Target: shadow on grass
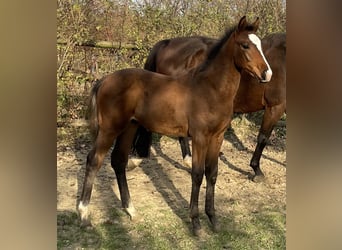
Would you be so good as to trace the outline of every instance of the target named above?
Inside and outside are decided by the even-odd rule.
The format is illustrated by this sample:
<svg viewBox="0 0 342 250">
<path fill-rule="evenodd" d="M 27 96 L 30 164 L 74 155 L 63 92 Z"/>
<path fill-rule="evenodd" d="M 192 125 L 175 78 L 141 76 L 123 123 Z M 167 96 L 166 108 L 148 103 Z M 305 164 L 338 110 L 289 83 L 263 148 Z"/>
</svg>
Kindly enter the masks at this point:
<svg viewBox="0 0 342 250">
<path fill-rule="evenodd" d="M 244 170 L 237 167 L 233 164 L 229 162 L 225 156 L 226 155 L 221 154 L 219 157 L 219 159 L 231 169 L 242 174 L 243 175 L 247 176 L 248 177 L 252 177 L 252 173 Z"/>
<path fill-rule="evenodd" d="M 254 153 L 254 151 L 250 150 L 246 147 L 244 145 L 240 139 L 238 137 L 235 132 L 234 128 L 230 127 L 229 127 L 225 133 L 224 138 L 228 141 L 239 151 L 243 151 L 248 153 L 250 155 L 251 160 Z M 286 164 L 268 156 L 264 154 L 262 154 L 261 159 L 262 160 L 263 158 L 280 165 L 286 167 Z M 285 140 L 280 139 L 276 140 L 280 143 L 281 141 L 281 145 L 276 145 L 281 148 L 285 148 Z M 269 143 L 265 146 L 268 147 L 273 146 L 273 145 Z M 256 147 L 256 142 L 255 145 Z"/>
<path fill-rule="evenodd" d="M 153 137 L 153 142 L 152 146 L 155 150 L 158 156 L 162 157 L 163 158 L 175 167 L 181 170 L 183 170 L 191 174 L 191 170 L 189 167 L 185 167 L 184 164 L 182 164 L 166 155 L 161 149 L 160 139 L 162 136 L 158 134 L 154 134 Z M 181 149 L 179 144 L 178 142 L 179 148 L 179 153 L 181 156 Z"/>
<path fill-rule="evenodd" d="M 222 228 L 220 232 L 216 234 L 212 234 L 205 242 L 198 244 L 198 249 L 248 249 L 252 250 L 257 249 L 286 249 L 286 216 L 284 212 L 284 208 L 276 208 L 271 210 L 264 207 L 263 206 L 258 209 L 260 211 L 247 214 L 242 214 L 238 209 L 238 207 L 234 208 L 235 202 L 230 200 L 220 199 L 216 200 L 221 204 L 225 204 L 233 207 L 233 211 L 227 216 L 219 216 Z"/>
<path fill-rule="evenodd" d="M 231 240 L 236 243 L 233 249 L 286 249 L 286 238 L 285 223 L 286 217 L 283 212 L 277 211 L 264 210 L 264 211 L 258 213 L 254 213 L 250 215 L 250 219 L 246 220 L 241 223 L 241 228 L 247 233 L 247 237 L 240 238 L 239 236 Z"/>
<path fill-rule="evenodd" d="M 181 219 L 184 224 L 190 230 L 191 228 L 189 216 L 189 202 L 186 200 L 175 186 L 172 179 L 168 175 L 168 174 L 154 156 L 149 159 L 148 164 L 140 164 L 141 168 L 146 175 L 147 175 L 158 192 L 160 193 L 164 200 L 176 215 Z M 157 154 L 172 164 L 180 169 L 185 171 L 189 173 L 189 169 L 181 165 L 164 154 L 163 154 L 158 145 L 154 145 L 156 150 Z M 189 182 L 191 182 L 191 177 L 189 174 Z M 149 167 L 152 165 L 154 167 Z"/>
<path fill-rule="evenodd" d="M 67 211 L 57 211 L 57 249 L 65 249 L 70 248 L 68 249 L 85 248 L 98 248 L 101 243 L 101 235 L 93 228 L 81 228 L 79 222 L 78 214 L 74 211 L 70 211 L 66 210 Z"/>
<path fill-rule="evenodd" d="M 80 222 L 77 213 L 73 211 L 57 211 L 57 249 L 125 249 L 133 248 L 134 244 L 131 239 L 126 228 L 122 224 L 120 217 L 126 216 L 122 214 L 115 214 L 115 210 L 111 215 L 109 221 L 94 226 L 85 228 L 80 226 Z"/>
</svg>

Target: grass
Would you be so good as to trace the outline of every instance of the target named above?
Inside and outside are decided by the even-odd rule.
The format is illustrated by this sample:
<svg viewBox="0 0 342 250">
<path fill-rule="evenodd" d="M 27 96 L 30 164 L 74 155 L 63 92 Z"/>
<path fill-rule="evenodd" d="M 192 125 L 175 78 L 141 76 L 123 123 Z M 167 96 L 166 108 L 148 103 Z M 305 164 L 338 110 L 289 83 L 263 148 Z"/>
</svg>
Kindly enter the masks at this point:
<svg viewBox="0 0 342 250">
<path fill-rule="evenodd" d="M 113 208 L 112 213 L 112 219 L 115 223 L 103 223 L 96 225 L 92 228 L 84 229 L 80 228 L 76 213 L 60 213 L 58 216 L 58 240 L 57 245 L 58 249 L 147 249 L 151 250 L 174 249 L 261 249 L 286 249 L 285 230 L 285 214 L 276 210 L 267 210 L 260 213 L 242 214 L 236 213 L 227 217 L 220 217 L 222 229 L 219 233 L 213 233 L 210 228 L 205 215 L 201 215 L 202 226 L 204 233 L 200 238 L 192 236 L 190 232 L 190 220 L 179 218 L 170 210 L 163 211 L 156 217 L 146 216 L 143 221 L 134 223 L 126 220 L 126 214 Z M 244 217 L 240 221 L 234 219 Z"/>
<path fill-rule="evenodd" d="M 89 228 L 85 229 L 80 227 L 78 217 L 76 213 L 68 212 L 64 212 L 57 215 L 57 249 L 63 249 L 70 248 L 68 249 L 87 248 L 95 248 L 99 247 L 99 243 L 102 241 L 102 237 L 95 228 Z"/>
</svg>

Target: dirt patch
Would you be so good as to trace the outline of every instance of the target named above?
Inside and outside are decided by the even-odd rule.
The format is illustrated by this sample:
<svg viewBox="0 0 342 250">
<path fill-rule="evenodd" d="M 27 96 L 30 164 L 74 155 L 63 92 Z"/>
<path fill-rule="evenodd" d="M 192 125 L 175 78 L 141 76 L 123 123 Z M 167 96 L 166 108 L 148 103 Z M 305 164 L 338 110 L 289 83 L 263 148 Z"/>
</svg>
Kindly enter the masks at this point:
<svg viewBox="0 0 342 250">
<path fill-rule="evenodd" d="M 276 128 L 270 139 L 270 144 L 264 151 L 261 160 L 261 168 L 267 177 L 264 183 L 256 183 L 250 180 L 253 170 L 248 166 L 255 146 L 258 126 L 245 119 L 234 119 L 231 130 L 227 131 L 221 150 L 223 154 L 219 161 L 219 170 L 215 195 L 215 205 L 218 216 L 222 218 L 232 216 L 235 224 L 247 220 L 250 215 L 275 210 L 285 215 L 286 203 L 286 155 L 285 146 L 286 128 Z M 163 136 L 154 138 L 151 159 L 144 159 L 138 167 L 127 172 L 127 177 L 132 199 L 135 206 L 140 215 L 141 225 L 147 220 L 157 224 L 162 222 L 168 214 L 175 220 L 180 221 L 187 229 L 191 227 L 188 212 L 191 188 L 190 168 L 184 166 L 182 161 L 180 147 L 177 140 Z M 64 225 L 69 225 L 71 220 L 77 223 L 76 208 L 77 197 L 79 197 L 84 176 L 86 156 L 91 146 L 85 126 L 74 126 L 72 127 L 58 129 L 57 178 L 57 202 L 59 238 L 63 238 L 63 234 L 66 230 Z M 91 201 L 89 206 L 93 225 L 99 225 L 108 223 L 120 226 L 122 230 L 127 230 L 127 234 L 132 241 L 139 238 L 139 228 L 130 228 L 131 223 L 126 216 L 122 215 L 120 198 L 115 175 L 110 165 L 109 153 L 95 180 Z M 202 220 L 206 217 L 204 213 L 205 177 L 200 192 L 199 206 Z M 80 240 L 87 241 L 86 245 L 99 246 L 98 237 L 94 236 L 95 232 L 89 232 L 85 238 Z M 76 234 L 72 237 L 84 237 L 77 234 L 79 229 L 73 229 L 67 234 Z M 72 248 L 77 248 L 74 244 Z"/>
</svg>

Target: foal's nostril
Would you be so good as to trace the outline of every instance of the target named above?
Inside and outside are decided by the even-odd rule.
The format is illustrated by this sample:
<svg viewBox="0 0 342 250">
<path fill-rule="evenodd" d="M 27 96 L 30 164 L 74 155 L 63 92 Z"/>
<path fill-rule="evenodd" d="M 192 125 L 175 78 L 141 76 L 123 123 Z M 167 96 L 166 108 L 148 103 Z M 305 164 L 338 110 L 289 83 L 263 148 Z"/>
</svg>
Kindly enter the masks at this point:
<svg viewBox="0 0 342 250">
<path fill-rule="evenodd" d="M 264 70 L 261 74 L 261 82 L 269 82 L 271 78 L 272 74 L 272 72 L 269 68 L 269 70 Z"/>
<path fill-rule="evenodd" d="M 262 73 L 261 78 L 262 76 L 262 80 L 266 80 L 267 72 L 267 70 L 264 70 Z"/>
</svg>

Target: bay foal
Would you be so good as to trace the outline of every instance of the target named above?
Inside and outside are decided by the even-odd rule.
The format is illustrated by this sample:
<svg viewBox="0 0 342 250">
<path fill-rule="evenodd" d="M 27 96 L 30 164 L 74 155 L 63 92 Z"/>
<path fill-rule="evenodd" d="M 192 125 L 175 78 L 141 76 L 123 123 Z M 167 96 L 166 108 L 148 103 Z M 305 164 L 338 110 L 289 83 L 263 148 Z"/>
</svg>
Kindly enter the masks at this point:
<svg viewBox="0 0 342 250">
<path fill-rule="evenodd" d="M 214 192 L 218 169 L 218 157 L 224 134 L 230 123 L 233 110 L 233 101 L 239 85 L 242 70 L 248 72 L 262 82 L 270 81 L 272 72 L 262 52 L 260 40 L 255 34 L 259 24 L 259 19 L 250 24 L 246 21 L 246 17 L 242 17 L 236 27 L 229 29 L 212 49 L 203 63 L 188 73 L 178 77 L 168 76 L 140 69 L 126 69 L 117 71 L 104 77 L 94 85 L 91 94 L 91 105 L 92 115 L 90 121 L 95 140 L 93 147 L 87 157 L 86 169 L 82 192 L 78 208 L 83 223 L 89 222 L 87 207 L 90 201 L 92 188 L 95 176 L 102 164 L 105 155 L 115 140 L 115 144 L 111 157 L 111 163 L 117 178 L 122 206 L 132 218 L 136 213 L 130 197 L 126 175 L 126 167 L 131 146 L 137 127 L 141 125 L 151 131 L 166 135 L 184 137 L 192 136 L 192 186 L 190 204 L 190 215 L 194 234 L 198 235 L 201 228 L 199 219 L 198 202 L 200 187 L 205 174 L 207 183 L 206 188 L 205 211 L 216 232 L 219 227 L 214 208 Z"/>
</svg>

